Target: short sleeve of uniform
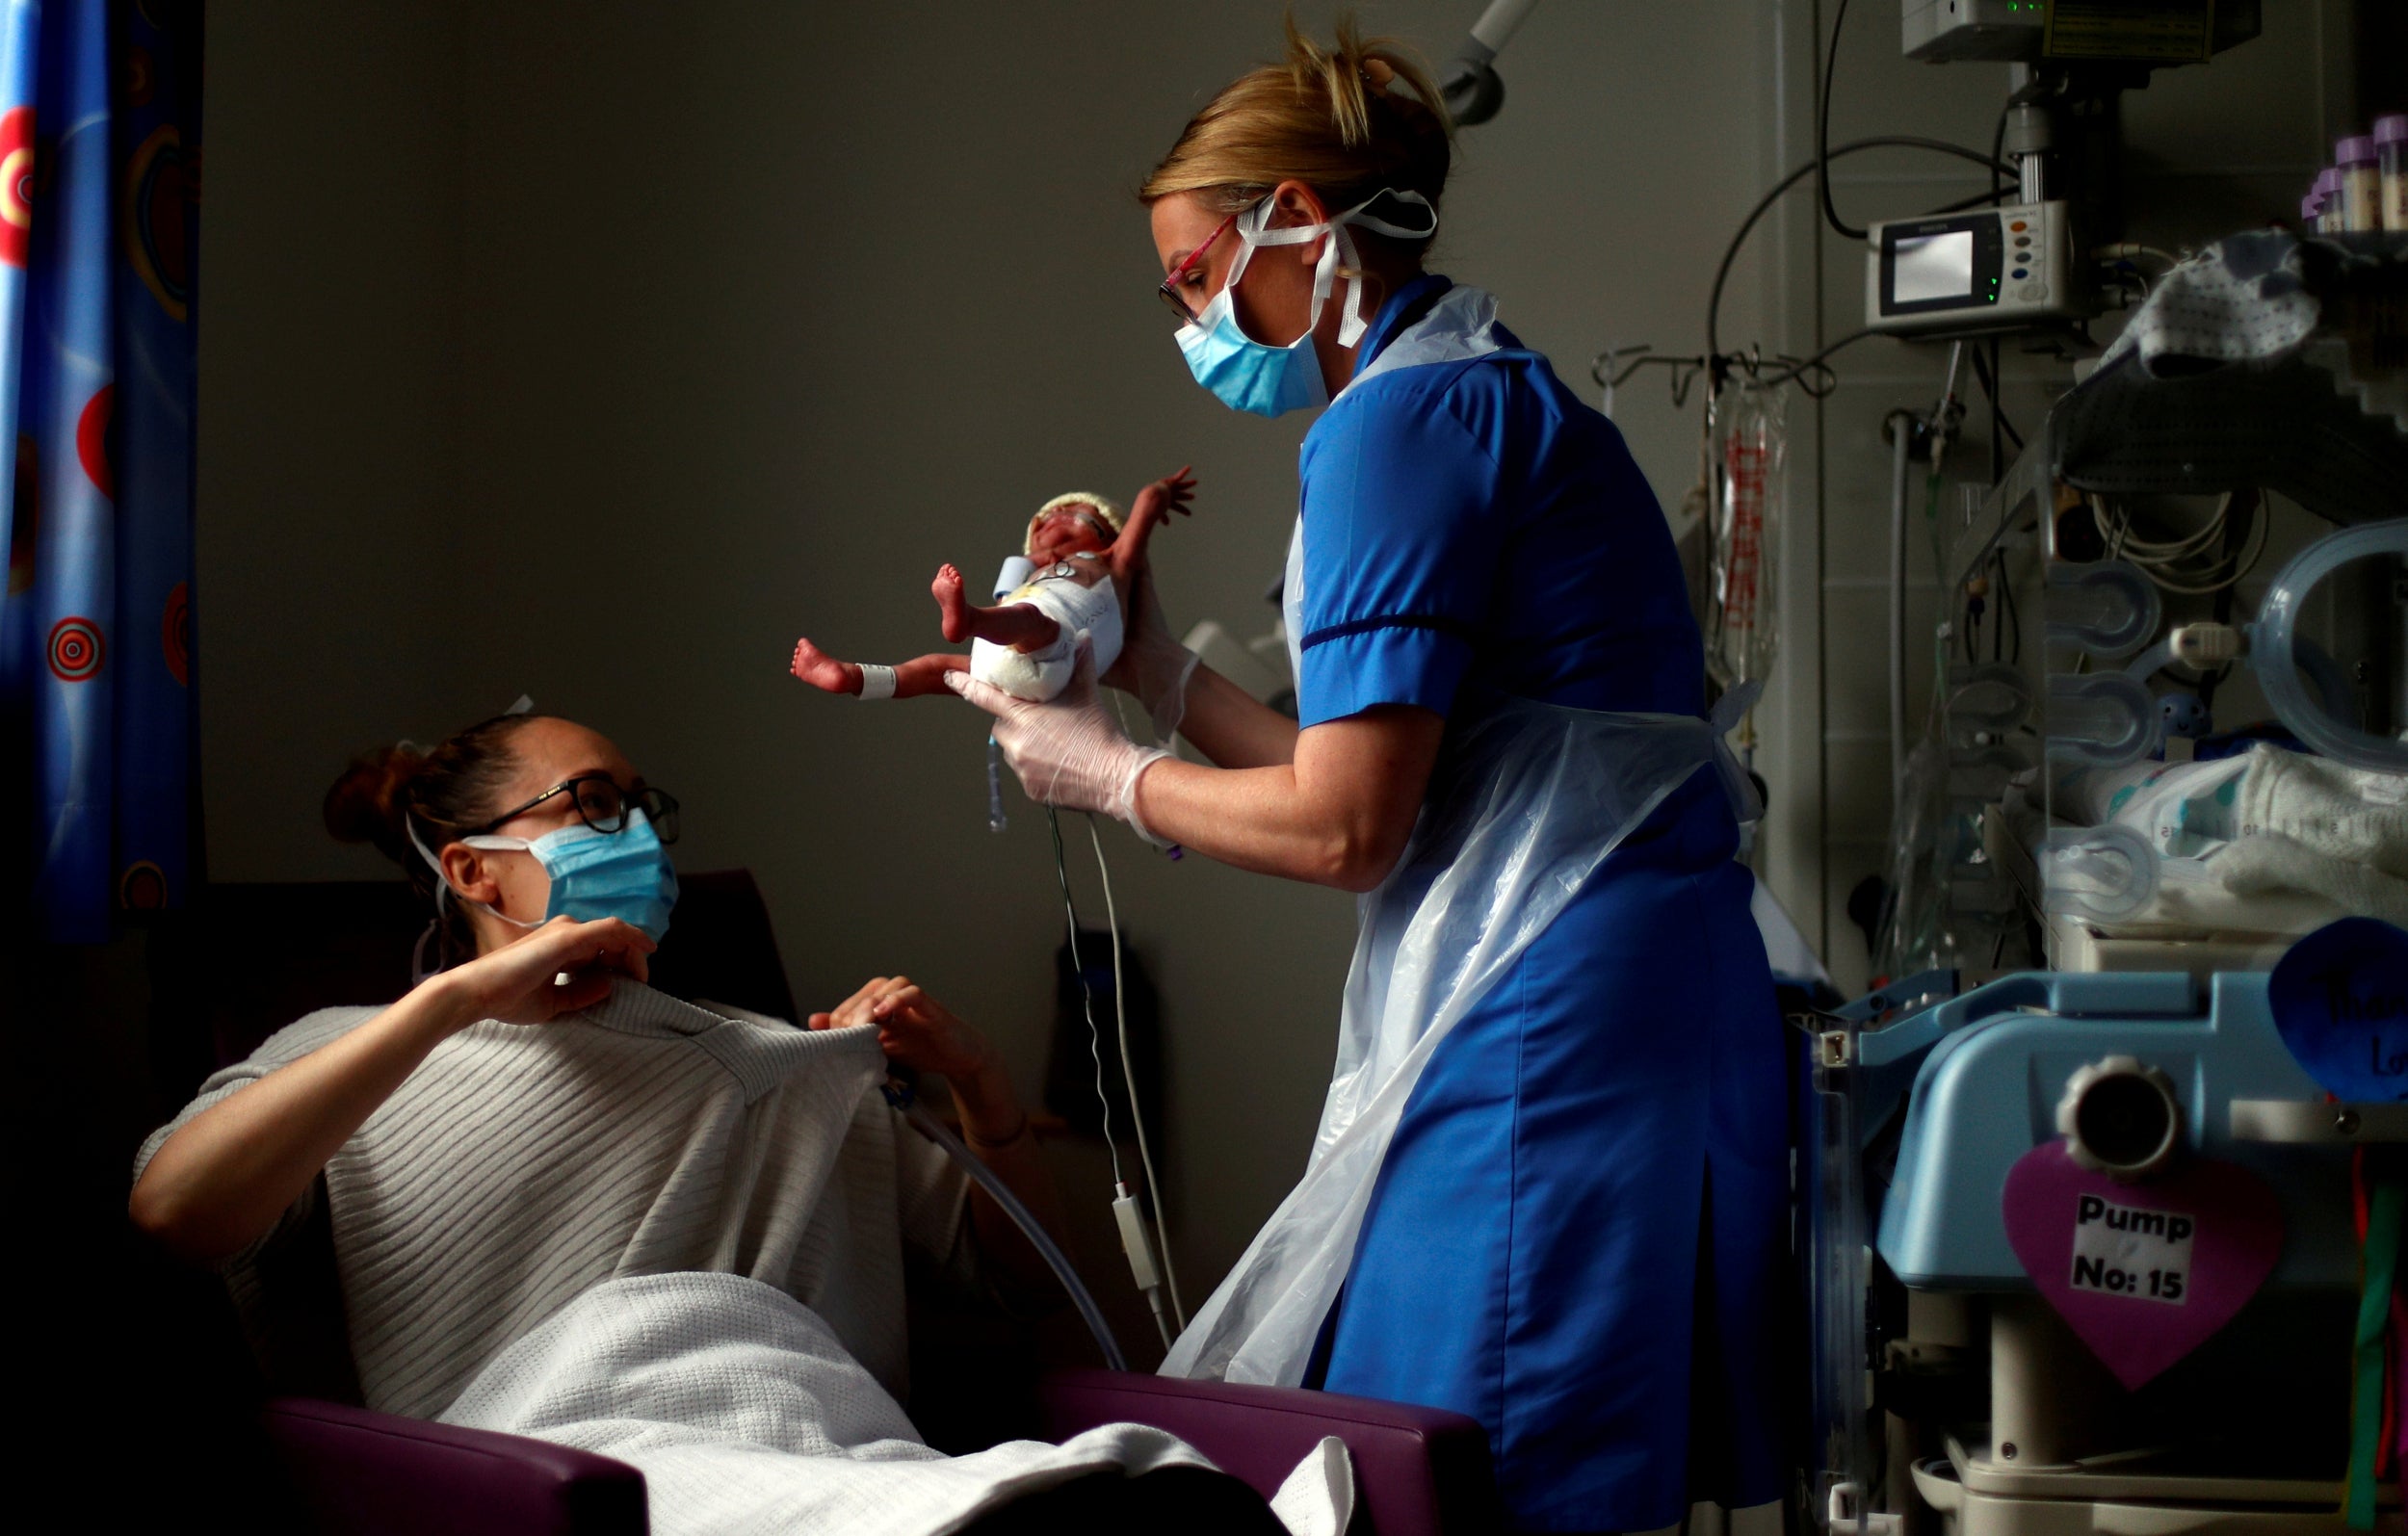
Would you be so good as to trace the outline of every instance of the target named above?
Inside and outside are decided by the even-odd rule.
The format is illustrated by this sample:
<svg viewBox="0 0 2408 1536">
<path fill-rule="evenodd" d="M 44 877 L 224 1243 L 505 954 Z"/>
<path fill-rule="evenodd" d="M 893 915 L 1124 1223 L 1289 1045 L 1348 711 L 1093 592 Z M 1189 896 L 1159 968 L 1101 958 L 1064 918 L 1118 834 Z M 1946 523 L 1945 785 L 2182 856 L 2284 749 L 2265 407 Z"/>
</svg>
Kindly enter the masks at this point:
<svg viewBox="0 0 2408 1536">
<path fill-rule="evenodd" d="M 1298 716 L 1306 727 L 1353 715 L 1380 704 L 1408 704 L 1447 713 L 1474 658 L 1478 638 L 1487 627 L 1502 534 L 1494 513 L 1501 504 L 1499 460 L 1477 409 L 1467 417 L 1461 396 L 1485 394 L 1466 376 L 1486 370 L 1437 365 L 1382 376 L 1334 406 L 1308 437 L 1301 468 L 1303 561 Z"/>
</svg>

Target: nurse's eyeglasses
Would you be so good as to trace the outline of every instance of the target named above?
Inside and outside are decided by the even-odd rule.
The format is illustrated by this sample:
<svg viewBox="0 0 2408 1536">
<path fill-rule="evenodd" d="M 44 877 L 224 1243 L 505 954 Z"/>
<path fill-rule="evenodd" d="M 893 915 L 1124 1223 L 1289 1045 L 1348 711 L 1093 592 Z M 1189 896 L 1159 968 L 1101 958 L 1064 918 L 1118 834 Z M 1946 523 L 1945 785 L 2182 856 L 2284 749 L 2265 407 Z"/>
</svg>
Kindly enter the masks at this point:
<svg viewBox="0 0 2408 1536">
<path fill-rule="evenodd" d="M 596 772 L 564 780 L 514 809 L 471 831 L 471 835 L 485 835 L 559 794 L 570 794 L 581 821 L 590 829 L 604 833 L 617 833 L 627 826 L 629 806 L 641 810 L 663 845 L 677 841 L 679 805 L 675 797 L 652 786 L 624 793 L 607 774 Z"/>
<path fill-rule="evenodd" d="M 1183 325 L 1195 323 L 1199 317 L 1180 291 L 1180 284 L 1221 235 L 1231 227 L 1240 214 L 1232 213 L 1217 225 L 1205 241 L 1196 246 L 1158 287 L 1158 296 L 1174 314 Z"/>
</svg>

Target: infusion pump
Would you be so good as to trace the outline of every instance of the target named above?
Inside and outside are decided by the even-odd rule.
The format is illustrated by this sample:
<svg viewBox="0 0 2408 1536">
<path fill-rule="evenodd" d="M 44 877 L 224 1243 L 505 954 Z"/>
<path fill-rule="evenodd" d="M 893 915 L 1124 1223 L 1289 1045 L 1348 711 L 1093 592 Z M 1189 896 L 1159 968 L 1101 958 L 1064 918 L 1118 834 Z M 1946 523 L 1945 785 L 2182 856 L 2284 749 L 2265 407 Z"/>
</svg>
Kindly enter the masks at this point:
<svg viewBox="0 0 2408 1536">
<path fill-rule="evenodd" d="M 1899 335 L 1964 335 L 2086 319 L 2097 311 L 2086 267 L 2075 261 L 2067 203 L 2047 201 L 1875 223 L 1868 231 L 1866 311 L 1868 329 Z"/>
</svg>

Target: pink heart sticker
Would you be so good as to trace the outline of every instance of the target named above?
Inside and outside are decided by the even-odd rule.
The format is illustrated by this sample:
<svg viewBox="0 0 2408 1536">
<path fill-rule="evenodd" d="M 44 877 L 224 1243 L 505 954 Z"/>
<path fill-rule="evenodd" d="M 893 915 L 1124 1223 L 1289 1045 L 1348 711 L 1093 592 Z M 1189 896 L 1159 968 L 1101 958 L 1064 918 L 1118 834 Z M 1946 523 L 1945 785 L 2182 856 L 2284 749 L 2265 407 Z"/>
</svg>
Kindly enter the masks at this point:
<svg viewBox="0 0 2408 1536">
<path fill-rule="evenodd" d="M 2194 1157 L 2165 1175 L 2130 1185 L 2075 1163 L 2061 1139 L 2035 1147 L 2016 1161 L 2006 1180 L 2002 1211 L 2009 1243 L 2038 1290 L 2128 1390 L 2136 1389 L 2191 1352 L 2233 1318 L 2269 1276 L 2282 1251 L 2283 1222 L 2278 1198 L 2263 1179 L 2238 1164 Z"/>
</svg>

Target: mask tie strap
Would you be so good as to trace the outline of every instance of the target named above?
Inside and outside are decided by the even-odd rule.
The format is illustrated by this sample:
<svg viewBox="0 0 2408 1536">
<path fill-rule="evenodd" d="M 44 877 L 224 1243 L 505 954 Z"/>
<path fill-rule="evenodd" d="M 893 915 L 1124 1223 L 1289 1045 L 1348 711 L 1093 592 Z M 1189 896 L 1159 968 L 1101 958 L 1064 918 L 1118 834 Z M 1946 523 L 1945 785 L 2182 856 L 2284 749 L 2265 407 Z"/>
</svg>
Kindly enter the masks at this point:
<svg viewBox="0 0 2408 1536">
<path fill-rule="evenodd" d="M 1258 246 L 1304 244 L 1326 235 L 1330 240 L 1315 263 L 1312 303 L 1305 334 L 1310 335 L 1334 289 L 1340 265 L 1348 270 L 1338 342 L 1347 348 L 1356 345 L 1369 328 L 1370 318 L 1362 313 L 1365 282 L 1357 246 L 1348 227 L 1354 224 L 1394 238 L 1426 240 L 1435 235 L 1439 221 L 1427 198 L 1419 193 L 1386 189 L 1322 222 L 1272 228 L 1263 227 L 1270 213 L 1269 198 L 1258 202 L 1240 216 L 1236 227 L 1242 247 L 1221 292 L 1233 290 Z M 1428 215 L 1426 227 L 1413 228 L 1369 215 L 1366 210 L 1384 198 L 1424 210 Z"/>
<path fill-rule="evenodd" d="M 1438 220 L 1426 197 L 1417 193 L 1385 189 L 1335 217 L 1331 222 L 1338 235 L 1332 246 L 1338 248 L 1348 271 L 1338 341 L 1342 347 L 1354 347 L 1369 328 L 1370 317 L 1363 313 L 1362 298 L 1365 281 L 1357 247 L 1347 227 L 1352 225 L 1396 238 L 1426 240 L 1435 235 Z M 1385 198 L 1422 209 L 1429 215 L 1426 228 L 1415 229 L 1369 215 L 1366 210 Z M 1317 284 L 1315 319 L 1317 325 L 1322 287 Z"/>
<path fill-rule="evenodd" d="M 440 924 L 447 896 L 453 896 L 449 878 L 438 860 L 418 834 L 413 818 L 405 813 L 405 828 L 410 844 L 437 876 L 435 924 Z M 527 841 L 487 835 L 456 840 L 468 846 L 498 851 L 524 850 L 532 846 Z M 503 922 L 530 931 L 541 924 L 512 918 L 489 903 L 458 895 L 458 899 L 482 908 Z M 422 935 L 419 945 L 424 946 L 426 936 Z"/>
</svg>

